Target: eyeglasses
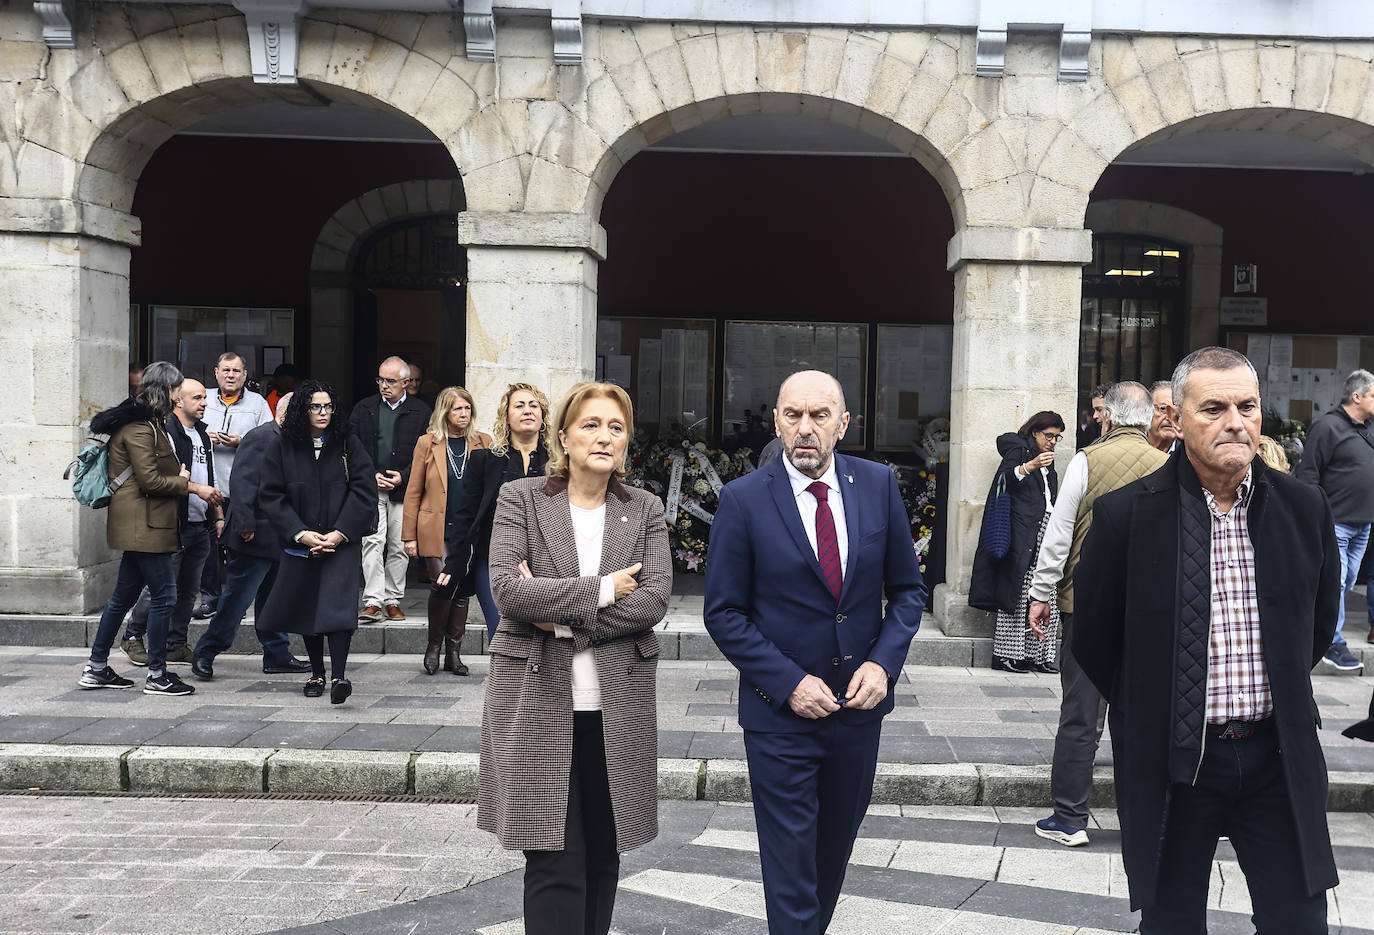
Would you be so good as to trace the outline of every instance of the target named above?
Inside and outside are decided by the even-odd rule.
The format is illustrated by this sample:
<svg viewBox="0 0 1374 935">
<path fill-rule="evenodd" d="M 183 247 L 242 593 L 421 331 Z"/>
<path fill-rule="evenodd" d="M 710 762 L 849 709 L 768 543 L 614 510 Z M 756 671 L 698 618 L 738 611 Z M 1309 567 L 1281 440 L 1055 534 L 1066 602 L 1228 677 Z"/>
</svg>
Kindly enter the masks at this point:
<svg viewBox="0 0 1374 935">
<path fill-rule="evenodd" d="M 1056 444 L 1062 437 L 1062 433 L 1052 433 L 1045 431 L 1037 431 L 1037 434 L 1042 435 L 1050 444 Z"/>
<path fill-rule="evenodd" d="M 318 404 L 314 403 L 307 404 L 308 411 L 312 413 L 331 413 L 335 410 L 335 406 L 331 403 Z"/>
<path fill-rule="evenodd" d="M 395 378 L 389 378 L 378 376 L 376 379 L 376 384 L 381 385 L 392 386 L 397 384 L 407 382 L 407 381 Z"/>
</svg>

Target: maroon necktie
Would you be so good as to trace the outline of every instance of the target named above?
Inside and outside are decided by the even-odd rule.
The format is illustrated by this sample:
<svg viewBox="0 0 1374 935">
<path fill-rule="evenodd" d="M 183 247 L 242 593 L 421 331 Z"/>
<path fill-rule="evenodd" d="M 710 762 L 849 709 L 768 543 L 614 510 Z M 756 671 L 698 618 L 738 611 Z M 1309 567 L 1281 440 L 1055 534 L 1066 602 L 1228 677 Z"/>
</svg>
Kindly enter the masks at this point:
<svg viewBox="0 0 1374 935">
<path fill-rule="evenodd" d="M 815 522 L 818 560 L 827 585 L 837 601 L 840 599 L 843 581 L 843 573 L 839 553 L 837 537 L 833 515 L 828 504 L 829 487 L 822 482 L 816 481 L 809 485 L 807 489 L 817 500 Z"/>
</svg>

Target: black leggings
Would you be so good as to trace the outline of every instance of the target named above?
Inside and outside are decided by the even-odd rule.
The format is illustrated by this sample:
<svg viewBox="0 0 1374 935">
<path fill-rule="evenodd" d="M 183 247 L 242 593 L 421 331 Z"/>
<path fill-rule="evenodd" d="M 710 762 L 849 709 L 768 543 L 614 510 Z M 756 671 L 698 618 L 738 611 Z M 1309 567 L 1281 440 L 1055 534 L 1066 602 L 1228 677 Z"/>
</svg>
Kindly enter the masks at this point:
<svg viewBox="0 0 1374 935">
<path fill-rule="evenodd" d="M 303 637 L 312 668 L 312 678 L 323 678 L 325 674 L 324 657 L 324 645 L 327 637 L 331 667 L 331 678 L 337 680 L 345 678 L 345 672 L 353 631 L 345 630 L 315 635 L 307 635 Z"/>
</svg>

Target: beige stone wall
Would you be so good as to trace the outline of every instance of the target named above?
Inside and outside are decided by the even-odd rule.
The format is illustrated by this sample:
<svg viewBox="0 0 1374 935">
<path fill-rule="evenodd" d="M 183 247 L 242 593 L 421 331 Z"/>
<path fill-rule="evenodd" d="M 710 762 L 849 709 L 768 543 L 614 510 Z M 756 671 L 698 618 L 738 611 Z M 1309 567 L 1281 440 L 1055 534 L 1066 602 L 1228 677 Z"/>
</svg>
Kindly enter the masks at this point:
<svg viewBox="0 0 1374 935">
<path fill-rule="evenodd" d="M 533 19 L 499 18 L 496 64 L 470 63 L 458 19 L 452 16 L 316 9 L 302 24 L 298 75 L 325 97 L 406 114 L 444 142 L 461 173 L 469 218 L 469 375 L 485 406 L 513 371 L 537 376 L 553 395 L 592 370 L 597 260 L 609 249 L 595 219 L 620 167 L 645 146 L 693 126 L 738 115 L 774 113 L 814 117 L 858 128 L 907 152 L 932 173 L 949 199 L 956 229 L 949 260 L 957 272 L 950 562 L 956 594 L 964 584 L 996 435 L 1033 407 L 1072 408 L 1079 282 L 1088 196 L 1105 166 L 1130 147 L 1179 133 L 1227 127 L 1265 129 L 1313 140 L 1374 160 L 1374 97 L 1369 92 L 1374 42 L 1104 36 L 1092 42 L 1087 82 L 1059 82 L 1055 42 L 1016 36 L 1002 78 L 975 78 L 973 33 L 950 31 L 586 22 L 584 66 L 555 67 L 548 27 Z M 90 601 L 82 577 L 105 558 L 50 480 L 69 459 L 90 406 L 122 396 L 126 245 L 138 242 L 138 220 L 128 214 L 139 175 L 156 146 L 205 115 L 302 91 L 251 83 L 244 19 L 232 7 L 79 4 L 76 50 L 50 51 L 41 42 L 40 22 L 23 3 L 0 8 L 0 226 L 8 247 L 0 266 L 0 322 L 26 336 L 0 344 L 22 370 L 24 354 L 63 333 L 72 345 L 45 381 L 46 423 L 23 413 L 0 415 L 0 434 L 26 440 L 22 468 L 7 449 L 0 475 L 0 576 L 35 567 L 79 583 L 63 595 L 64 607 Z M 34 495 L 39 547 L 27 559 L 18 505 Z M 340 311 L 321 301 L 321 326 Z M 274 198 L 264 192 L 264 223 L 270 223 Z M 5 594 L 0 611 L 20 606 Z"/>
</svg>

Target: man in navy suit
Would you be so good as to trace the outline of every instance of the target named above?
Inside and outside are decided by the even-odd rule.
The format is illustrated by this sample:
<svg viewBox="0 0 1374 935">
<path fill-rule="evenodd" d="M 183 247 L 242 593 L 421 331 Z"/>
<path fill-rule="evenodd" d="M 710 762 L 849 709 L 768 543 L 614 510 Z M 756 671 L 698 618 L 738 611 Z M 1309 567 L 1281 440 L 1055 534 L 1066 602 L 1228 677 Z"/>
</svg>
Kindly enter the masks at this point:
<svg viewBox="0 0 1374 935">
<path fill-rule="evenodd" d="M 833 453 L 850 422 L 836 378 L 816 370 L 789 376 L 780 389 L 774 417 L 784 456 L 724 487 L 712 528 L 707 562 L 705 623 L 716 644 L 741 673 L 739 721 L 745 735 L 770 934 L 821 935 L 831 922 L 854 841 L 871 796 L 883 716 L 893 709 L 892 685 L 899 676 L 926 600 L 907 515 L 893 474 L 882 465 Z"/>
</svg>

